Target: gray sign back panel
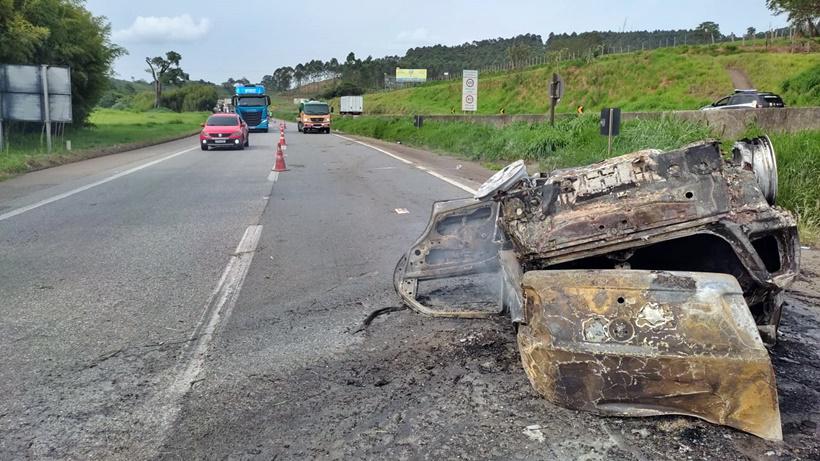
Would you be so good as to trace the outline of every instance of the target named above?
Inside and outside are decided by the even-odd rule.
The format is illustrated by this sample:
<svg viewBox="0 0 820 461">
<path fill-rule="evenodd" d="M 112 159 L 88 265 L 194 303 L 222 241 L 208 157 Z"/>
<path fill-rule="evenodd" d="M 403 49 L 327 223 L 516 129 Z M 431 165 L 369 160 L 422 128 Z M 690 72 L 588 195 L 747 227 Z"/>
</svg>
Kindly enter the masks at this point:
<svg viewBox="0 0 820 461">
<path fill-rule="evenodd" d="M 42 106 L 42 96 L 36 94 L 8 93 L 3 96 L 3 112 L 5 120 L 39 122 L 43 121 Z"/>
<path fill-rule="evenodd" d="M 0 65 L 0 119 L 33 122 L 42 122 L 44 117 L 42 101 L 42 95 L 41 66 L 15 65 Z M 50 120 L 54 122 L 72 122 L 70 69 L 66 67 L 54 67 L 48 66 L 48 72 L 49 110 Z"/>
<path fill-rule="evenodd" d="M 49 102 L 50 119 L 55 122 L 71 122 L 72 120 L 71 96 L 55 94 L 56 95 L 50 95 Z"/>
<path fill-rule="evenodd" d="M 71 89 L 70 72 L 68 68 L 62 67 L 48 67 L 48 86 L 50 94 L 71 95 Z"/>
<path fill-rule="evenodd" d="M 6 84 L 5 91 L 9 93 L 42 93 L 42 87 L 40 81 L 40 68 L 36 66 L 12 65 L 6 65 L 5 73 L 6 75 Z"/>
</svg>

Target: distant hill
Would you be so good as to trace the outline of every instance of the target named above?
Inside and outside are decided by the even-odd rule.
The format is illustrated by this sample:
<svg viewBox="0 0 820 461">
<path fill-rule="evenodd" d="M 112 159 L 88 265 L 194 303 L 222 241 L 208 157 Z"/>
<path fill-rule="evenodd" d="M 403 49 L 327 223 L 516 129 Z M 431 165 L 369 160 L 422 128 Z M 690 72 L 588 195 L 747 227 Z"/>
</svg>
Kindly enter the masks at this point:
<svg viewBox="0 0 820 461">
<path fill-rule="evenodd" d="M 326 62 L 316 59 L 293 66 L 281 67 L 263 78 L 263 83 L 276 91 L 283 92 L 312 83 L 329 80 L 338 80 L 368 90 L 385 87 L 385 77 L 394 75 L 395 67 L 428 69 L 428 78 L 432 80 L 442 79 L 447 74 L 452 75 L 466 69 L 484 69 L 492 67 L 512 66 L 519 67 L 524 63 L 547 58 L 575 56 L 580 57 L 639 50 L 647 50 L 678 45 L 692 45 L 717 43 L 731 41 L 741 43 L 743 38 L 721 33 L 717 24 L 713 24 L 714 28 L 704 27 L 705 23 L 694 29 L 617 32 L 613 31 L 596 31 L 567 34 L 549 34 L 546 40 L 536 34 L 524 34 L 507 38 L 493 38 L 474 41 L 452 46 L 438 45 L 409 48 L 403 56 L 367 57 L 363 59 L 351 52 L 344 60 L 332 59 Z M 789 32 L 785 29 L 778 29 L 774 34 L 782 37 Z M 765 33 L 759 32 L 756 37 L 763 37 Z"/>
<path fill-rule="evenodd" d="M 744 73 L 758 89 L 780 92 L 787 105 L 820 105 L 820 89 L 816 77 L 820 64 L 820 42 L 815 42 L 815 51 L 790 53 L 784 43 L 767 50 L 761 42 L 742 46 L 731 44 L 700 46 L 684 46 L 603 56 L 593 59 L 579 59 L 521 70 L 480 74 L 479 82 L 478 113 L 495 114 L 503 108 L 506 113 L 544 113 L 548 110 L 547 83 L 553 71 L 560 73 L 565 83 L 565 95 L 556 109 L 560 112 L 572 112 L 581 104 L 588 110 L 597 110 L 605 106 L 620 107 L 625 110 L 651 110 L 696 109 L 734 90 L 728 69 L 737 69 Z M 428 83 L 418 87 L 365 95 L 365 111 L 369 114 L 447 114 L 454 110 L 460 114 L 461 102 L 461 80 Z"/>
</svg>

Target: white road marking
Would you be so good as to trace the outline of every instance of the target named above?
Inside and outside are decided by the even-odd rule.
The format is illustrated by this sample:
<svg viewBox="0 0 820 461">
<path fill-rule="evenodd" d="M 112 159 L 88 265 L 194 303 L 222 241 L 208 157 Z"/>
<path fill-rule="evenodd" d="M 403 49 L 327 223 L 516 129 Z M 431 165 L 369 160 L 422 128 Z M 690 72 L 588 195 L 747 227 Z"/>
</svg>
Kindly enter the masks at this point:
<svg viewBox="0 0 820 461">
<path fill-rule="evenodd" d="M 211 342 L 217 329 L 229 319 L 249 269 L 261 235 L 262 225 L 252 225 L 247 228 L 235 251 L 231 256 L 216 287 L 205 306 L 201 317 L 190 338 L 193 347 L 182 356 L 187 358 L 187 362 L 181 362 L 177 369 L 177 375 L 167 390 L 159 397 L 161 402 L 155 402 L 154 409 L 159 413 L 159 434 L 163 439 L 176 420 L 184 397 L 202 373 Z"/>
<path fill-rule="evenodd" d="M 405 208 L 396 208 L 394 211 L 398 214 L 409 214 L 409 210 L 408 210 Z"/>
<path fill-rule="evenodd" d="M 473 195 L 477 194 L 477 190 L 455 180 L 447 177 L 425 167 L 380 148 L 357 140 L 340 135 L 334 133 L 334 136 L 356 143 L 383 153 L 404 163 L 410 165 L 435 177 L 467 192 Z"/>
<path fill-rule="evenodd" d="M 269 180 L 267 181 L 275 182 L 278 180 L 279 172 L 275 171 L 271 171 L 267 179 Z"/>
<path fill-rule="evenodd" d="M 425 167 L 420 165 L 416 165 L 416 168 L 426 172 L 431 175 L 463 190 L 473 195 L 477 194 L 477 190 L 474 189 L 459 182 L 440 174 Z"/>
<path fill-rule="evenodd" d="M 367 147 L 376 150 L 396 159 L 406 164 L 411 164 L 412 166 L 413 162 L 387 151 L 372 145 L 350 138 L 341 135 L 335 134 L 335 136 Z"/>
<path fill-rule="evenodd" d="M 98 186 L 133 173 L 181 155 L 199 148 L 200 147 L 194 147 L 181 151 L 115 174 L 106 178 L 80 187 L 61 194 L 56 195 L 27 206 L 21 207 L 2 214 L 0 214 L 0 221 L 10 218 L 46 205 L 63 199 Z"/>
</svg>

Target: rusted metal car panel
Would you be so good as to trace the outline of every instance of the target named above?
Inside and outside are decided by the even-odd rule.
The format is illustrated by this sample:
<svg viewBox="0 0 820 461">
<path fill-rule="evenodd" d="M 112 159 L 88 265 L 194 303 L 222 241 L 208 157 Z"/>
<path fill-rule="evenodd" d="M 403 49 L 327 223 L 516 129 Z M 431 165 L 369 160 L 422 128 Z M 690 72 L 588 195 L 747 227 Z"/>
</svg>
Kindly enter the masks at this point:
<svg viewBox="0 0 820 461">
<path fill-rule="evenodd" d="M 736 280 L 727 274 L 624 270 L 528 271 L 523 278 L 525 323 L 519 327 L 518 341 L 524 368 L 536 390 L 550 400 L 564 406 L 606 415 L 643 416 L 674 413 L 694 416 L 740 429 L 767 439 L 782 439 L 774 374 L 766 351 Z"/>
<path fill-rule="evenodd" d="M 782 291 L 791 284 L 798 272 L 799 257 L 796 219 L 787 211 L 775 206 L 777 187 L 775 155 L 770 142 L 766 137 L 737 143 L 731 160 L 723 159 L 717 142 L 706 141 L 667 152 L 644 150 L 592 165 L 529 176 L 519 161 L 502 170 L 480 188 L 476 198 L 435 203 L 429 227 L 398 263 L 394 278 L 396 290 L 410 307 L 429 316 L 483 317 L 506 311 L 518 327 L 522 358 L 535 387 L 549 399 L 562 405 L 608 414 L 689 414 L 776 440 L 780 435 L 775 382 L 763 343 L 775 342 L 782 306 Z M 469 304 L 431 307 L 419 286 L 433 282 L 452 281 L 452 292 L 458 293 L 458 284 L 488 273 L 497 281 L 497 290 L 487 292 L 498 302 L 497 310 L 473 310 Z M 621 321 L 629 321 L 634 333 L 644 332 L 642 344 L 608 343 L 609 354 L 596 355 L 601 344 L 588 342 L 583 325 L 600 324 L 600 332 Z M 637 324 L 643 305 L 662 305 L 675 319 L 675 332 L 667 331 L 668 325 L 644 328 Z M 618 290 L 628 292 L 635 303 L 610 303 Z M 591 291 L 591 283 L 605 281 L 619 289 Z M 614 386 L 628 375 L 634 377 L 631 385 Z M 684 284 L 674 289 L 660 282 L 672 280 Z M 700 327 L 696 321 L 710 318 L 713 324 Z M 572 390 L 565 383 L 577 383 Z"/>
</svg>

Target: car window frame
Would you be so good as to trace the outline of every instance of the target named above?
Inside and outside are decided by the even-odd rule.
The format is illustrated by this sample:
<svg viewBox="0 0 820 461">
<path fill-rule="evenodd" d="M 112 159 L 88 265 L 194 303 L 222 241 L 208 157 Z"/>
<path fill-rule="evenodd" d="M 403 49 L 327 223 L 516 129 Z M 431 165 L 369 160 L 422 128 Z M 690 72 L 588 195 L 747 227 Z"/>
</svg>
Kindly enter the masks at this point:
<svg viewBox="0 0 820 461">
<path fill-rule="evenodd" d="M 729 103 L 729 102 L 732 96 L 727 96 L 718 100 L 713 103 L 713 107 L 723 107 L 730 104 Z M 725 103 L 721 104 L 722 101 L 725 101 Z"/>
</svg>

